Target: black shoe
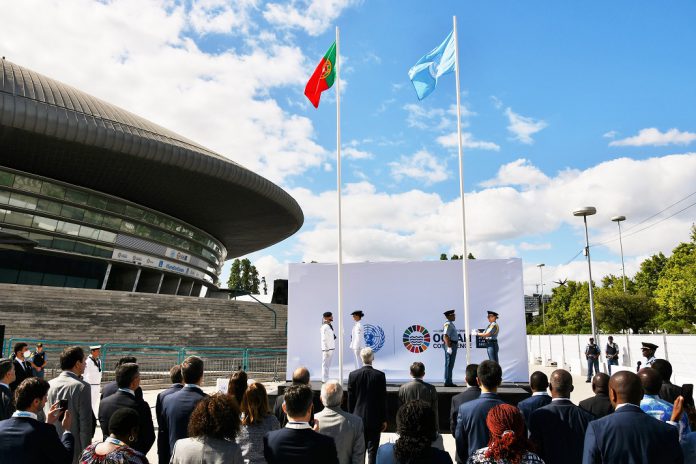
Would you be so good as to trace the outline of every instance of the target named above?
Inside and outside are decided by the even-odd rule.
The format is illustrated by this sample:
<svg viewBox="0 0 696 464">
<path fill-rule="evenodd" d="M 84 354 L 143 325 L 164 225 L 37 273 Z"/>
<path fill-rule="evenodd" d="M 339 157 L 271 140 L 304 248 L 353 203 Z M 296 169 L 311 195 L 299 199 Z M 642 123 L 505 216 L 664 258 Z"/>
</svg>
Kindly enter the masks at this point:
<svg viewBox="0 0 696 464">
<path fill-rule="evenodd" d="M 591 381 L 592 380 L 588 379 L 587 378 L 586 383 L 590 383 Z"/>
<path fill-rule="evenodd" d="M 444 384 L 444 387 L 458 387 L 458 385 L 451 383 L 449 384 Z"/>
</svg>

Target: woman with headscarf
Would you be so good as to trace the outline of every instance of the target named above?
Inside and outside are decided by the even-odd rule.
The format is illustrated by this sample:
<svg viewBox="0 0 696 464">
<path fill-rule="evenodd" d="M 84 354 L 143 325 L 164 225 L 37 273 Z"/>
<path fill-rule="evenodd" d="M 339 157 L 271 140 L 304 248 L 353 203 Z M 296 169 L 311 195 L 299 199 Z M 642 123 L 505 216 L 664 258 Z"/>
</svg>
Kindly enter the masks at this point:
<svg viewBox="0 0 696 464">
<path fill-rule="evenodd" d="M 398 437 L 394 443 L 387 443 L 379 447 L 376 459 L 376 464 L 452 464 L 452 460 L 448 453 L 432 446 L 433 441 L 437 438 L 437 428 L 434 412 L 427 402 L 420 400 L 414 400 L 406 403 L 399 408 L 396 419 Z"/>
<path fill-rule="evenodd" d="M 527 439 L 527 435 L 523 416 L 517 407 L 506 404 L 500 404 L 491 409 L 487 416 L 486 423 L 490 433 L 490 439 L 487 447 L 479 449 L 468 459 L 467 464 L 544 464 L 543 460 L 530 450 L 531 446 Z"/>
</svg>

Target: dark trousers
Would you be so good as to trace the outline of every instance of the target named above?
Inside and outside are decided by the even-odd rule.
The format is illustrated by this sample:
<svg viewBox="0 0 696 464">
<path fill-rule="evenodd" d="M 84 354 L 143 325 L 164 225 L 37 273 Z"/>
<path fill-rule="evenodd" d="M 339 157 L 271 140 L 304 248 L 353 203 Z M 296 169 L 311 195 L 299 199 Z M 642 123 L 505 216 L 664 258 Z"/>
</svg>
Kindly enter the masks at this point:
<svg viewBox="0 0 696 464">
<path fill-rule="evenodd" d="M 613 358 L 607 360 L 609 374 L 611 377 L 611 366 L 614 365 L 618 366 L 618 359 L 613 359 Z"/>
<path fill-rule="evenodd" d="M 488 340 L 487 343 L 487 352 L 489 360 L 493 360 L 494 361 L 499 362 L 498 355 L 499 347 L 497 341 L 498 340 Z"/>
<path fill-rule="evenodd" d="M 452 353 L 450 354 L 447 353 L 447 349 L 445 346 L 445 367 L 444 380 L 445 386 L 451 385 L 453 383 L 452 379 L 454 364 L 455 364 L 458 346 L 456 343 L 452 347 Z"/>
<path fill-rule="evenodd" d="M 376 456 L 379 445 L 381 431 L 380 429 L 374 430 L 370 430 L 364 429 L 365 444 L 368 458 L 368 464 L 375 464 L 376 460 Z"/>
<path fill-rule="evenodd" d="M 591 380 L 592 376 L 595 374 L 599 373 L 599 362 L 598 358 L 588 358 L 587 361 L 587 365 L 588 369 L 587 378 L 589 380 Z M 593 369 L 594 366 L 594 374 L 592 373 Z"/>
</svg>

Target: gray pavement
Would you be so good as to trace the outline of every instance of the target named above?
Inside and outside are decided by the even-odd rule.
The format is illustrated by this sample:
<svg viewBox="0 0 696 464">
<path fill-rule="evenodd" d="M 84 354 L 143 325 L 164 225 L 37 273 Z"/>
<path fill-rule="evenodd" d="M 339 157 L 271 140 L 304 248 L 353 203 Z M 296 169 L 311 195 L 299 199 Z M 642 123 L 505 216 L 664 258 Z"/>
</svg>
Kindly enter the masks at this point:
<svg viewBox="0 0 696 464">
<path fill-rule="evenodd" d="M 573 378 L 574 390 L 571 396 L 571 401 L 577 404 L 582 400 L 593 396 L 590 384 L 585 382 L 585 377 L 574 375 Z M 144 390 L 144 399 L 151 407 L 156 430 L 157 427 L 154 408 L 157 394 L 163 390 Z M 442 435 L 445 450 L 449 453 L 454 461 L 455 455 L 455 441 L 451 434 L 447 433 Z M 535 365 L 529 365 L 529 372 L 541 371 L 549 375 L 558 367 L 550 367 Z M 263 382 L 269 393 L 275 394 L 277 387 L 283 382 Z M 380 443 L 393 442 L 396 438 L 396 434 L 392 433 L 382 433 Z M 150 463 L 157 463 L 157 451 L 155 443 L 147 456 Z M 101 441 L 102 435 L 100 428 L 98 426 L 92 441 Z M 207 393 L 215 393 L 215 387 L 204 387 L 203 390 Z"/>
</svg>

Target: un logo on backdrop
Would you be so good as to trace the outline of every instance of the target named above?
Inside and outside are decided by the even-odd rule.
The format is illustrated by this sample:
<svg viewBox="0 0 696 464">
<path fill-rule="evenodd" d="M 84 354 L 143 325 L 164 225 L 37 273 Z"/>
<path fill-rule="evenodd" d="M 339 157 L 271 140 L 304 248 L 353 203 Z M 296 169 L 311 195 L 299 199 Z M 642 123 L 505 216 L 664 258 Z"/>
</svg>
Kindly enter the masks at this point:
<svg viewBox="0 0 696 464">
<path fill-rule="evenodd" d="M 426 328 L 417 324 L 409 327 L 404 331 L 403 338 L 403 344 L 407 350 L 413 353 L 422 353 L 427 349 L 432 338 Z"/>
<path fill-rule="evenodd" d="M 363 324 L 364 336 L 367 347 L 371 348 L 373 352 L 377 352 L 384 346 L 385 340 L 385 336 L 384 332 L 382 328 L 378 326 L 369 324 Z"/>
</svg>

